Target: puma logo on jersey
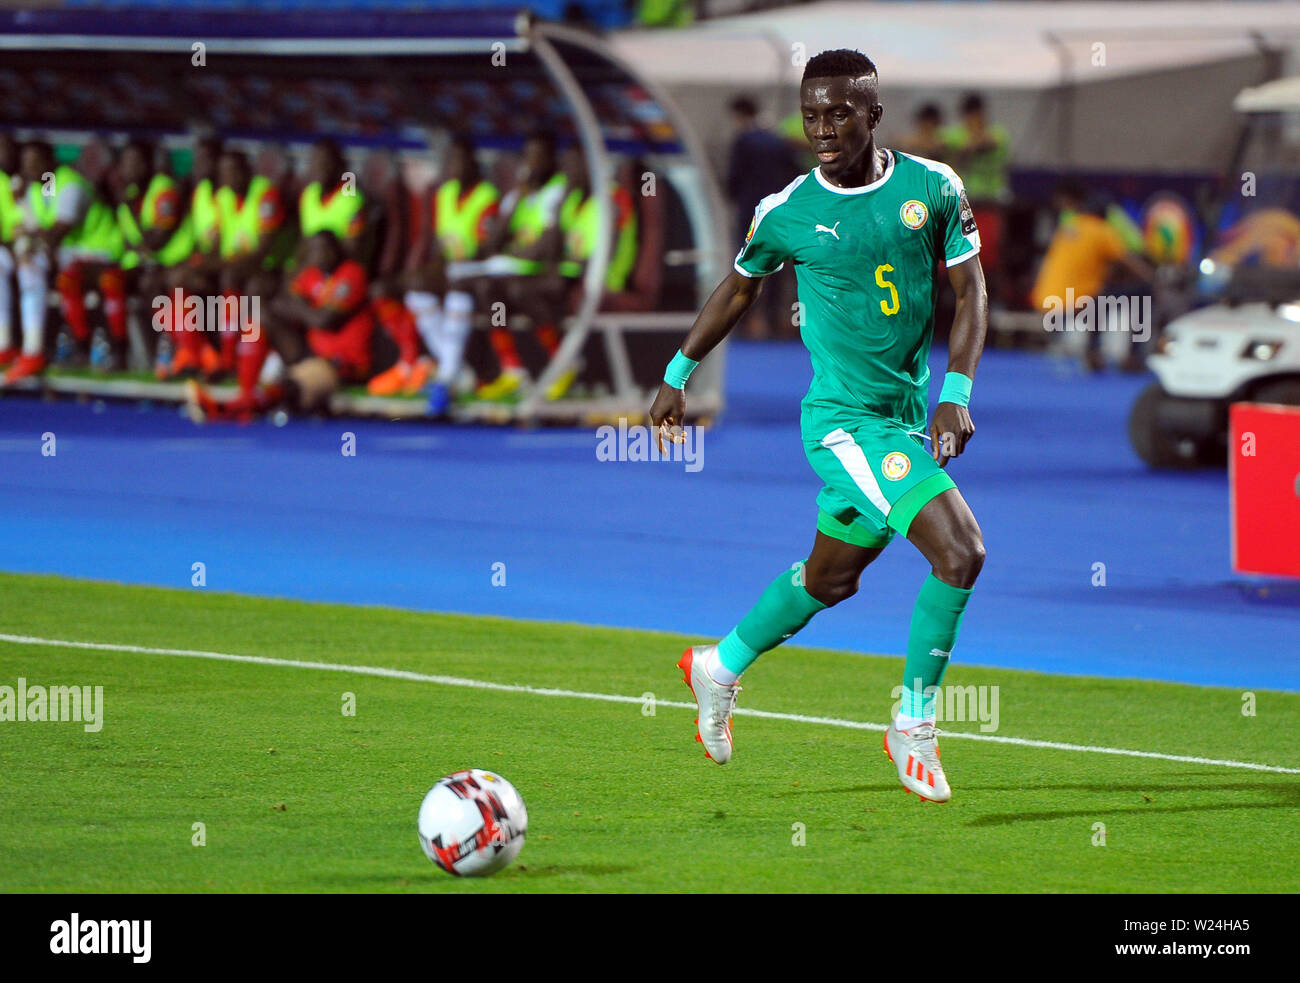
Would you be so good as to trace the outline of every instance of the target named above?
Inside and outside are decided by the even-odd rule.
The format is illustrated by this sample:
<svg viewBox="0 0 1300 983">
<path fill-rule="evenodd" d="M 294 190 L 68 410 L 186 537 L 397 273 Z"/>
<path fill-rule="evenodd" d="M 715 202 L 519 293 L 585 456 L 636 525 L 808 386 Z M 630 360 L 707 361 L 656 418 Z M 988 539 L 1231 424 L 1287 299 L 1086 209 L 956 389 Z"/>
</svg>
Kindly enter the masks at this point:
<svg viewBox="0 0 1300 983">
<path fill-rule="evenodd" d="M 836 230 L 840 222 L 837 221 L 834 227 L 827 227 L 821 224 L 816 224 L 814 232 L 826 232 L 832 235 L 837 241 L 840 238 Z"/>
</svg>

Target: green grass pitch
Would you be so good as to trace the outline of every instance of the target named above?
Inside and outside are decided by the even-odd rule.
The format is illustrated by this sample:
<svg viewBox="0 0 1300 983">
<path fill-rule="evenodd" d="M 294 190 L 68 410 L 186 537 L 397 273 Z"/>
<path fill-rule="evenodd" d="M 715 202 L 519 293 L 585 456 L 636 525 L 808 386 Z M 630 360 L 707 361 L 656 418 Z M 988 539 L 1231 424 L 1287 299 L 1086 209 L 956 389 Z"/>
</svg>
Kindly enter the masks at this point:
<svg viewBox="0 0 1300 983">
<path fill-rule="evenodd" d="M 955 798 L 947 805 L 924 804 L 904 793 L 880 748 L 881 733 L 809 722 L 738 717 L 736 759 L 718 768 L 695 742 L 692 710 L 530 693 L 504 692 L 332 671 L 1 641 L 0 685 L 101 685 L 104 690 L 104 727 L 88 734 L 79 723 L 0 721 L 0 890 L 8 892 L 526 892 L 819 891 L 1207 892 L 1300 891 L 1300 776 L 1220 766 L 941 738 Z M 372 666 L 503 683 L 681 701 L 691 698 L 673 665 L 688 638 L 644 632 L 326 605 L 0 573 L 0 634 Z M 957 661 L 947 683 L 1000 686 L 1000 735 L 1300 768 L 1300 694 L 1255 691 L 1256 716 L 1244 716 L 1241 691 L 1136 681 L 1056 676 L 966 666 Z M 455 879 L 433 868 L 418 848 L 414 818 L 424 791 L 445 773 L 471 766 L 498 771 L 519 787 L 531 814 L 527 842 L 517 864 L 486 880 Z M 884 723 L 902 660 L 788 647 L 767 655 L 746 677 L 742 708 Z M 355 717 L 343 714 L 344 693 L 355 694 Z M 205 846 L 193 845 L 195 823 L 204 823 Z M 948 731 L 976 731 L 976 723 L 948 723 Z"/>
</svg>

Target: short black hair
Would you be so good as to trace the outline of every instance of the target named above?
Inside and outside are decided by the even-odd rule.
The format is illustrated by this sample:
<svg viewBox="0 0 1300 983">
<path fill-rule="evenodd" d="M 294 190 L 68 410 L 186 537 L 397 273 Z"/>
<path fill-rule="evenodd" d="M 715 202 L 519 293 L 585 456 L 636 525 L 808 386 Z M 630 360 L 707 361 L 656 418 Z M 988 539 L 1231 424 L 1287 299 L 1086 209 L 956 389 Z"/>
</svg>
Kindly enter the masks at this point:
<svg viewBox="0 0 1300 983">
<path fill-rule="evenodd" d="M 855 49 L 832 49 L 817 54 L 806 63 L 803 80 L 818 78 L 877 76 L 877 68 L 870 58 Z"/>
<path fill-rule="evenodd" d="M 133 137 L 126 142 L 122 148 L 122 153 L 133 149 L 137 151 L 151 164 L 154 162 L 156 153 L 156 146 L 154 142 L 145 138 L 139 137 Z"/>
<path fill-rule="evenodd" d="M 330 156 L 332 161 L 340 163 L 346 163 L 341 144 L 335 138 L 328 136 L 322 136 L 314 140 L 312 144 L 313 148 L 319 149 Z"/>
<path fill-rule="evenodd" d="M 732 112 L 749 118 L 755 118 L 758 113 L 756 104 L 750 97 L 742 95 L 736 97 L 730 102 L 729 107 Z"/>
<path fill-rule="evenodd" d="M 930 122 L 939 123 L 942 119 L 942 112 L 937 104 L 931 102 L 922 105 L 915 113 L 915 119 L 919 122 Z"/>
<path fill-rule="evenodd" d="M 972 112 L 983 112 L 985 109 L 985 102 L 983 96 L 975 92 L 970 92 L 965 95 L 962 101 L 960 110 L 963 115 Z"/>
</svg>

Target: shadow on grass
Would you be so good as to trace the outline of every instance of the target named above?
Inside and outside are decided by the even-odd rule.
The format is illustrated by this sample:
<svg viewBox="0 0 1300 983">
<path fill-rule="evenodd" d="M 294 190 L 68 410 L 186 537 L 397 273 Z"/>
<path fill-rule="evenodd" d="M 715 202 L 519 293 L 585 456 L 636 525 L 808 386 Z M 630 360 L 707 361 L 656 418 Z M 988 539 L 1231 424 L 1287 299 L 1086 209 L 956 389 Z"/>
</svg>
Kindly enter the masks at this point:
<svg viewBox="0 0 1300 983">
<path fill-rule="evenodd" d="M 543 867 L 524 864 L 510 867 L 496 876 L 500 879 L 528 878 L 571 875 L 584 876 L 602 876 L 632 872 L 640 868 L 630 865 L 606 864 L 551 865 Z"/>
<path fill-rule="evenodd" d="M 1250 809 L 1300 808 L 1300 783 L 1292 781 L 1282 784 L 1265 781 L 1203 782 L 1178 782 L 1163 778 L 1143 784 L 1069 783 L 1046 783 L 1011 785 L 957 785 L 953 796 L 976 792 L 1053 792 L 1076 791 L 1112 796 L 1116 794 L 1151 796 L 1153 800 L 1131 805 L 1100 804 L 1088 808 L 994 813 L 970 819 L 965 825 L 975 827 L 1001 826 L 1016 823 L 1108 815 L 1147 814 L 1170 815 L 1182 813 L 1211 812 Z M 1158 793 L 1261 792 L 1270 796 L 1269 801 L 1214 802 L 1193 804 L 1165 804 L 1154 798 Z M 774 794 L 775 798 L 809 795 L 848 795 L 866 793 L 896 793 L 902 789 L 897 783 L 844 787 L 791 789 Z"/>
</svg>

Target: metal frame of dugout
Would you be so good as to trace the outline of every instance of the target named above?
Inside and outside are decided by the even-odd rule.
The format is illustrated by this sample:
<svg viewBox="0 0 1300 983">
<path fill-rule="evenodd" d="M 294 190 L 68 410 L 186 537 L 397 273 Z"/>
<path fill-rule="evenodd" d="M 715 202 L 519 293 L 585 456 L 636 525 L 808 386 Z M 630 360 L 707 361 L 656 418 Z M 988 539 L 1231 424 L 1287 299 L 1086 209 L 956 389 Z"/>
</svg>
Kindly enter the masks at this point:
<svg viewBox="0 0 1300 983">
<path fill-rule="evenodd" d="M 517 14 L 494 12 L 207 12 L 176 10 L 62 10 L 0 11 L 0 61 L 24 58 L 105 86 L 116 75 L 138 73 L 145 81 L 126 84 L 157 88 L 178 105 L 137 121 L 119 107 L 116 119 L 49 120 L 30 108 L 26 117 L 2 121 L 21 133 L 106 132 L 166 139 L 187 136 L 206 107 L 186 87 L 226 75 L 232 86 L 263 70 L 272 80 L 304 74 L 397 78 L 412 94 L 458 87 L 478 93 L 499 84 L 549 86 L 568 118 L 519 116 L 524 130 L 543 128 L 576 138 L 586 158 L 593 193 L 603 211 L 596 245 L 584 273 L 580 303 L 567 322 L 559 351 L 518 404 L 468 403 L 453 410 L 458 420 L 527 423 L 590 421 L 643 416 L 656 386 L 645 373 L 639 385 L 627 343 L 631 335 L 663 335 L 663 365 L 706 297 L 729 266 L 729 230 L 719 190 L 701 144 L 669 94 L 615 55 L 601 36 Z M 613 153 L 633 154 L 669 184 L 685 216 L 691 242 L 664 249 L 664 268 L 689 277 L 693 288 L 677 310 L 602 310 L 612 225 L 609 209 Z M 359 145 L 428 153 L 430 130 L 462 128 L 455 115 L 441 119 L 414 97 L 382 133 L 329 133 L 347 148 Z M 611 379 L 609 396 L 546 401 L 546 387 L 576 363 L 593 335 L 601 340 Z M 45 392 L 132 399 L 183 399 L 182 385 L 64 377 L 43 384 Z M 691 376 L 691 417 L 709 419 L 723 410 L 724 345 Z M 337 394 L 335 411 L 407 418 L 424 414 L 416 401 Z M 212 124 L 224 138 L 306 143 L 316 134 L 274 125 L 266 132 Z M 524 134 L 474 134 L 485 146 L 516 147 Z M 205 45 L 206 66 L 190 67 L 195 41 Z"/>
</svg>

